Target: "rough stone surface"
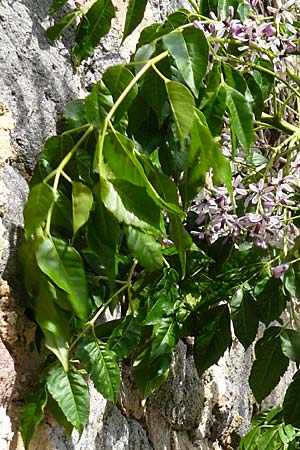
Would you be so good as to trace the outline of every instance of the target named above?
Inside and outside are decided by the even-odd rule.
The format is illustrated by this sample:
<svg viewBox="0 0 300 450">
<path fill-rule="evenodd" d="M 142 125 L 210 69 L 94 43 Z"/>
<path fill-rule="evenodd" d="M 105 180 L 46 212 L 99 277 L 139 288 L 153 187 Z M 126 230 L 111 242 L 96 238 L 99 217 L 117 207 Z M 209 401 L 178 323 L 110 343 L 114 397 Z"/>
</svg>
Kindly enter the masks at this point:
<svg viewBox="0 0 300 450">
<path fill-rule="evenodd" d="M 94 57 L 84 63 L 81 69 L 74 75 L 70 62 L 68 37 L 56 45 L 50 45 L 43 32 L 49 23 L 47 13 L 51 0 L 0 0 L 0 239 L 1 270 L 0 289 L 0 450 L 24 450 L 19 430 L 19 416 L 26 395 L 37 380 L 42 363 L 34 348 L 34 325 L 25 315 L 16 262 L 16 250 L 22 237 L 22 210 L 28 191 L 27 182 L 39 155 L 44 140 L 55 133 L 64 106 L 68 100 L 83 95 L 100 76 L 109 65 L 128 59 L 135 46 L 138 36 L 138 30 L 121 46 L 120 32 L 124 23 L 126 1 L 115 1 L 119 12 L 112 31 L 107 38 L 103 39 Z M 91 412 L 89 422 L 80 440 L 75 432 L 69 439 L 62 428 L 56 425 L 50 415 L 46 416 L 31 445 L 31 450 L 236 450 L 238 437 L 247 431 L 254 401 L 251 395 L 247 381 L 253 356 L 251 349 L 245 353 L 239 344 L 235 342 L 231 350 L 215 366 L 208 370 L 202 380 L 198 378 L 188 346 L 180 341 L 176 350 L 168 379 L 158 392 L 145 403 L 141 402 L 138 391 L 132 380 L 129 368 L 124 365 L 122 369 L 122 382 L 120 395 L 117 406 L 109 403 L 91 386 Z M 188 0 L 151 0 L 143 25 L 162 18 L 180 6 L 188 6 Z M 274 392 L 268 402 L 279 402 L 287 382 L 285 377 L 281 387 Z M 68 1 L 66 10 L 74 4 Z M 80 0 L 81 5 L 88 0 Z"/>
</svg>

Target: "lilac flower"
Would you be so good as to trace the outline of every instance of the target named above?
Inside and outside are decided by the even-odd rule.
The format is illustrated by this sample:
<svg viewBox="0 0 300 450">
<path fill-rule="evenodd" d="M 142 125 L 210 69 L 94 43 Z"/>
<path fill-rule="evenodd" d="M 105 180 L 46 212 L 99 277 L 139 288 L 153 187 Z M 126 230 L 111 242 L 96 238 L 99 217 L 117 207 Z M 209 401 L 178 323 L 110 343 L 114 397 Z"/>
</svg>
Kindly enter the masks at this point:
<svg viewBox="0 0 300 450">
<path fill-rule="evenodd" d="M 283 273 L 289 269 L 289 264 L 285 263 L 272 268 L 273 276 L 277 279 L 279 279 Z"/>
</svg>

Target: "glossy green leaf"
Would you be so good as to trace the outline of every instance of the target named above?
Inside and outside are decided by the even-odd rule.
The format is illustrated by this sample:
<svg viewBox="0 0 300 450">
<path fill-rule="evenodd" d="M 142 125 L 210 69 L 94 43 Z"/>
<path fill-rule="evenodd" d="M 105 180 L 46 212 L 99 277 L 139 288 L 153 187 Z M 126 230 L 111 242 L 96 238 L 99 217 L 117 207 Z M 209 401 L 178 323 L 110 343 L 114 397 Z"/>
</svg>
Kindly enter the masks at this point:
<svg viewBox="0 0 300 450">
<path fill-rule="evenodd" d="M 146 73 L 143 81 L 143 85 L 141 91 L 143 98 L 149 105 L 154 111 L 157 117 L 159 127 L 161 126 L 164 120 L 165 108 L 167 100 L 167 93 L 165 84 L 161 77 L 151 68 Z"/>
<path fill-rule="evenodd" d="M 70 437 L 73 430 L 73 425 L 69 422 L 61 409 L 56 401 L 56 399 L 55 401 L 51 395 L 48 398 L 47 403 L 47 407 L 50 411 L 56 422 L 65 429 L 67 436 Z"/>
<path fill-rule="evenodd" d="M 77 232 L 88 220 L 90 212 L 92 208 L 93 202 L 93 195 L 89 188 L 85 185 L 80 182 L 72 181 L 72 189 L 73 223 L 73 235 L 75 236 Z"/>
<path fill-rule="evenodd" d="M 56 401 L 69 422 L 73 425 L 80 434 L 82 433 L 84 427 L 87 423 L 89 416 L 90 397 L 87 384 L 81 374 L 73 368 L 72 368 L 66 373 L 60 363 L 56 362 L 49 367 L 46 380 L 48 390 L 52 396 Z"/>
<path fill-rule="evenodd" d="M 67 0 L 53 0 L 53 1 L 50 7 L 49 12 L 51 14 L 55 13 L 56 12 L 63 7 Z"/>
<path fill-rule="evenodd" d="M 68 365 L 69 347 L 68 340 L 70 337 L 70 327 L 68 315 L 57 307 L 54 302 L 54 298 L 53 289 L 55 292 L 55 288 L 48 283 L 44 282 L 40 287 L 36 300 L 35 311 L 35 318 L 45 337 L 45 346 L 56 355 L 65 370 L 68 371 Z"/>
<path fill-rule="evenodd" d="M 147 0 L 129 0 L 126 13 L 125 25 L 123 35 L 123 40 L 132 33 L 135 28 L 139 25 L 143 18 L 145 11 L 146 6 L 147 4 Z"/>
<path fill-rule="evenodd" d="M 203 313 L 199 322 L 199 330 L 195 338 L 194 355 L 195 364 L 200 378 L 206 370 L 213 364 L 217 363 L 219 359 L 224 353 L 230 344 L 231 342 L 230 317 L 227 305 L 223 305 L 214 308 Z"/>
<path fill-rule="evenodd" d="M 82 14 L 82 10 L 76 9 L 71 12 L 63 17 L 60 22 L 52 26 L 47 29 L 46 33 L 49 39 L 52 43 L 59 38 L 60 38 L 63 33 L 66 29 L 67 28 L 72 25 L 72 24 L 78 16 Z"/>
<path fill-rule="evenodd" d="M 81 99 L 77 99 L 68 103 L 64 110 L 64 116 L 66 129 L 71 129 L 79 127 L 85 124 L 87 121 L 85 114 L 85 100 Z"/>
<path fill-rule="evenodd" d="M 160 269 L 163 265 L 163 261 L 161 244 L 151 235 L 131 226 L 125 227 L 125 232 L 127 239 L 127 244 L 130 251 L 143 267 L 150 271 L 155 271 Z"/>
<path fill-rule="evenodd" d="M 206 173 L 212 168 L 213 170 L 213 178 L 216 185 L 224 183 L 226 186 L 231 196 L 233 192 L 231 177 L 231 168 L 229 162 L 220 150 L 213 137 L 210 131 L 204 115 L 200 110 L 195 110 L 195 118 L 191 134 L 191 139 L 188 153 L 186 158 L 184 176 L 182 181 L 181 192 L 185 207 L 187 207 L 194 198 L 200 188 L 204 186 Z"/>
<path fill-rule="evenodd" d="M 258 447 L 262 432 L 261 428 L 257 427 L 249 431 L 245 437 L 243 437 L 240 443 L 239 449 L 242 450 L 259 450 L 259 448 Z"/>
<path fill-rule="evenodd" d="M 164 269 L 164 275 L 157 285 L 155 290 L 148 300 L 148 311 L 145 319 L 143 323 L 145 325 L 156 325 L 160 323 L 162 319 L 169 316 L 174 313 L 175 304 L 179 297 L 177 282 L 179 277 L 177 272 L 173 269 Z"/>
<path fill-rule="evenodd" d="M 268 280 L 260 294 L 256 296 L 258 316 L 261 321 L 267 325 L 269 325 L 272 321 L 277 319 L 285 308 L 286 304 L 285 298 L 282 291 L 282 281 L 273 277 Z"/>
<path fill-rule="evenodd" d="M 256 305 L 255 301 L 249 292 L 238 289 L 235 294 L 234 294 L 230 303 L 231 305 L 231 316 L 233 323 L 236 336 L 241 343 L 246 350 L 254 340 L 256 336 L 258 329 L 259 321 L 257 316 Z"/>
<path fill-rule="evenodd" d="M 256 119 L 259 120 L 264 109 L 264 101 L 262 91 L 259 85 L 253 76 L 247 73 L 244 76 L 245 79 L 248 87 L 248 89 L 251 95 L 250 104 Z"/>
<path fill-rule="evenodd" d="M 292 297 L 300 298 L 300 267 L 298 263 L 296 263 L 285 272 L 284 271 L 283 278 L 283 282 L 285 287 Z"/>
<path fill-rule="evenodd" d="M 209 127 L 211 132 L 214 137 L 218 137 L 222 132 L 224 124 L 224 116 L 226 108 L 226 91 L 223 85 L 220 85 L 217 92 L 216 91 L 216 96 L 212 96 L 212 97 L 203 110 L 205 116 Z"/>
<path fill-rule="evenodd" d="M 101 38 L 107 33 L 111 27 L 111 21 L 115 16 L 115 9 L 111 0 L 96 0 L 89 9 L 82 19 L 81 22 L 76 31 L 75 44 L 72 51 L 78 62 L 79 63 L 86 58 L 93 55 L 94 50 L 99 43 Z"/>
<path fill-rule="evenodd" d="M 240 17 L 243 22 L 249 17 L 251 9 L 250 5 L 245 3 L 240 3 L 237 9 L 237 11 Z"/>
<path fill-rule="evenodd" d="M 270 327 L 265 332 L 263 337 L 256 343 L 255 350 L 256 358 L 253 364 L 249 380 L 251 388 L 255 396 L 256 400 L 260 403 L 268 395 L 269 395 L 274 388 L 278 383 L 281 377 L 287 369 L 289 362 L 288 358 L 282 353 L 281 344 L 279 333 L 281 328 L 275 327 Z"/>
<path fill-rule="evenodd" d="M 166 87 L 169 100 L 171 108 L 174 118 L 178 134 L 178 136 L 182 146 L 184 146 L 185 139 L 191 131 L 193 125 L 194 119 L 194 112 L 195 102 L 193 97 L 190 91 L 182 84 L 176 81 L 170 81 L 166 83 Z"/>
<path fill-rule="evenodd" d="M 211 69 L 208 74 L 206 83 L 206 87 L 201 89 L 201 100 L 199 108 L 201 110 L 211 101 L 215 98 L 219 91 L 221 80 L 221 65 L 219 61 L 215 60 Z"/>
<path fill-rule="evenodd" d="M 104 73 L 102 79 L 105 84 L 108 88 L 112 95 L 115 102 L 120 96 L 121 96 L 134 77 L 132 73 L 129 69 L 122 65 L 114 66 L 107 69 Z M 118 108 L 115 114 L 115 120 L 119 120 L 124 114 L 129 109 L 132 102 L 137 95 L 138 91 L 138 87 L 135 83 L 131 90 L 123 100 L 121 104 Z"/>
<path fill-rule="evenodd" d="M 246 151 L 249 151 L 251 144 L 253 140 L 253 116 L 251 108 L 244 95 L 241 94 L 241 93 L 229 86 L 226 86 L 226 91 L 227 95 L 226 100 L 231 122 L 231 125 L 234 132 Z"/>
<path fill-rule="evenodd" d="M 198 97 L 199 89 L 203 84 L 203 80 L 205 76 L 208 64 L 208 60 L 209 50 L 207 41 L 204 32 L 194 27 L 189 27 L 169 34 L 163 37 L 163 41 L 174 60 L 184 80 L 192 91 L 195 96 Z"/>
<path fill-rule="evenodd" d="M 97 390 L 107 399 L 115 403 L 116 403 L 118 396 L 120 381 L 120 370 L 116 361 L 116 357 L 115 353 L 108 349 L 108 347 L 101 342 L 95 340 L 93 337 L 87 336 L 80 340 L 77 346 L 76 354 L 81 363 L 85 366 Z"/>
<path fill-rule="evenodd" d="M 297 372 L 292 383 L 291 383 L 286 392 L 283 403 L 283 412 L 285 423 L 293 425 L 295 427 L 300 428 L 300 379 L 296 376 L 300 373 Z"/>
<path fill-rule="evenodd" d="M 46 183 L 38 183 L 30 190 L 27 202 L 25 205 L 23 213 L 24 217 L 25 225 L 25 233 L 28 239 L 32 233 L 33 235 L 38 228 L 42 226 L 47 217 L 48 212 L 51 206 L 55 201 L 56 197 L 54 192 L 52 188 Z"/>
<path fill-rule="evenodd" d="M 224 63 L 222 63 L 222 69 L 226 84 L 235 90 L 241 93 L 241 94 L 245 94 L 246 89 L 247 85 L 243 77 L 238 70 L 234 69 L 233 67 L 228 64 Z"/>
<path fill-rule="evenodd" d="M 39 268 L 59 287 L 68 293 L 70 302 L 74 309 L 74 311 L 81 320 L 86 320 L 90 312 L 90 307 L 87 288 L 87 284 L 84 270 L 82 260 L 79 253 L 72 247 L 62 240 L 54 238 L 45 238 L 38 243 L 36 255 Z"/>
<path fill-rule="evenodd" d="M 141 327 L 140 318 L 137 316 L 130 315 L 125 317 L 119 325 L 115 327 L 111 334 L 108 341 L 108 346 L 116 355 L 117 362 L 123 359 L 128 357 L 135 352 L 140 339 Z"/>
<path fill-rule="evenodd" d="M 107 209 L 121 222 L 144 230 L 148 230 L 158 234 L 162 233 L 161 213 L 160 210 L 145 189 L 134 185 L 123 180 L 114 180 L 113 183 L 106 180 L 102 180 L 101 185 L 101 193 L 103 202 Z"/>
<path fill-rule="evenodd" d="M 101 130 L 104 121 L 108 113 L 113 106 L 113 99 L 110 92 L 101 80 L 98 83 L 93 86 L 92 91 L 85 99 L 85 111 L 86 117 L 88 121 L 93 127 L 99 131 Z"/>
<path fill-rule="evenodd" d="M 22 411 L 21 418 L 21 423 L 20 428 L 25 450 L 29 450 L 29 445 L 32 438 L 33 437 L 37 427 L 42 420 L 44 416 L 44 409 L 46 405 L 47 401 L 47 393 L 44 384 L 38 386 L 28 398 L 24 407 Z"/>
<path fill-rule="evenodd" d="M 186 277 L 185 276 L 186 266 L 186 254 L 187 250 L 191 247 L 192 243 L 192 238 L 186 230 L 180 218 L 172 214 L 169 214 L 170 225 L 169 228 L 170 238 L 174 243 L 180 260 L 182 273 L 182 278 Z"/>
<path fill-rule="evenodd" d="M 286 329 L 283 329 L 280 335 L 281 345 L 282 350 L 285 356 L 286 356 L 291 360 L 300 363 L 300 332 L 292 329 L 284 328 Z"/>
</svg>

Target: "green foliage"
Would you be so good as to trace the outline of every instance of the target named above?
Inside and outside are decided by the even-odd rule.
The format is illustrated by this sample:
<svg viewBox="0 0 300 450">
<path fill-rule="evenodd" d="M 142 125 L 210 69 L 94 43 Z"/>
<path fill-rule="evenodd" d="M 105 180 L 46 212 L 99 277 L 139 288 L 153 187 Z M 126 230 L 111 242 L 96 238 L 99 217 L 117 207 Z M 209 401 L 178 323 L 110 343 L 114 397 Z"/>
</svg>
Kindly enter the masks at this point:
<svg viewBox="0 0 300 450">
<path fill-rule="evenodd" d="M 98 391 L 113 403 L 118 399 L 121 363 L 129 364 L 142 398 L 146 399 L 167 379 L 174 350 L 180 338 L 194 336 L 193 357 L 200 377 L 232 344 L 232 323 L 237 340 L 247 349 L 256 338 L 260 322 L 266 326 L 263 336 L 257 343 L 249 382 L 257 401 L 261 402 L 278 383 L 290 361 L 300 362 L 299 332 L 293 305 L 293 297 L 299 297 L 299 242 L 291 245 L 285 235 L 284 246 L 268 248 L 263 239 L 254 241 L 269 219 L 264 208 L 269 199 L 267 195 L 277 183 L 285 193 L 280 206 L 284 211 L 283 223 L 298 219 L 297 207 L 289 205 L 289 192 L 283 181 L 274 181 L 273 163 L 290 161 L 290 148 L 297 151 L 298 128 L 282 119 L 285 108 L 295 110 L 283 102 L 268 103 L 281 82 L 286 85 L 266 59 L 269 50 L 256 49 L 255 61 L 244 61 L 241 42 L 207 33 L 210 11 L 221 17 L 233 6 L 240 16 L 248 16 L 247 4 L 229 0 L 191 2 L 192 12 L 182 9 L 172 14 L 161 24 L 152 24 L 144 30 L 130 62 L 107 69 L 86 98 L 72 102 L 65 109 L 63 131 L 46 142 L 32 179 L 30 193 L 24 209 L 25 237 L 19 255 L 28 308 L 32 310 L 47 358 L 40 383 L 26 404 L 22 418 L 22 435 L 26 449 L 43 415 L 46 404 L 56 419 L 70 433 L 74 427 L 81 434 L 89 416 L 89 392 L 84 376 L 89 376 Z M 282 408 L 262 413 L 241 443 L 241 450 L 298 448 L 299 436 L 299 375 L 288 388 Z M 76 23 L 73 55 L 78 63 L 92 55 L 101 38 L 109 31 L 115 10 L 112 0 L 96 0 L 89 6 L 69 12 L 47 32 L 51 41 L 57 39 L 71 23 Z M 129 0 L 123 39 L 139 26 L 148 1 Z M 279 146 L 259 152 L 256 133 L 275 129 L 289 135 Z M 243 219 L 248 219 L 247 232 L 243 236 L 239 220 L 245 204 L 243 191 L 255 191 L 257 181 L 264 181 Z M 118 304 L 122 317 L 103 323 L 106 308 L 114 311 Z M 209 219 L 213 218 L 209 236 L 196 231 Z M 49 11 L 55 13 L 65 6 L 66 1 L 54 0 Z M 245 185 L 239 185 L 236 163 L 241 170 Z M 208 191 L 221 193 L 215 202 L 206 195 Z M 289 305 L 291 313 L 287 321 L 282 314 Z M 199 214 L 197 208 L 203 202 L 206 214 Z M 216 219 L 214 211 L 219 208 L 223 216 Z M 229 206 L 232 210 L 235 223 L 229 220 Z M 271 235 L 277 234 L 276 220 Z M 272 180 L 265 187 L 264 180 L 268 177 Z M 230 136 L 226 145 L 224 134 Z"/>
</svg>

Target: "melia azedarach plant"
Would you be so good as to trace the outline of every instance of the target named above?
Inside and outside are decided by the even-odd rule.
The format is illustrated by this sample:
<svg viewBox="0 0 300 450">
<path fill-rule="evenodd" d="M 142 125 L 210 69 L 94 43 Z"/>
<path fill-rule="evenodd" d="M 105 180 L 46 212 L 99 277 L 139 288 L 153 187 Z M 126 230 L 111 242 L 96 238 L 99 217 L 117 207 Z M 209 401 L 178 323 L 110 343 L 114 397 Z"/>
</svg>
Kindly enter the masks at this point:
<svg viewBox="0 0 300 450">
<path fill-rule="evenodd" d="M 46 406 L 69 433 L 74 427 L 80 435 L 89 418 L 89 392 L 86 380 L 87 373 L 95 386 L 109 401 L 117 402 L 122 361 L 132 365 L 133 376 L 144 400 L 167 379 L 173 350 L 180 339 L 189 336 L 194 338 L 194 358 L 199 376 L 220 358 L 232 342 L 231 321 L 237 338 L 246 349 L 255 340 L 260 322 L 265 326 L 262 338 L 257 341 L 249 382 L 257 402 L 261 402 L 277 384 L 291 361 L 300 362 L 300 324 L 297 313 L 297 300 L 300 294 L 300 217 L 298 205 L 300 180 L 299 139 L 300 90 L 298 37 L 300 26 L 299 3 L 295 0 L 268 9 L 268 15 L 260 15 L 255 1 L 191 2 L 191 11 L 180 9 L 161 23 L 154 23 L 142 31 L 137 48 L 129 63 L 108 68 L 86 99 L 72 101 L 65 109 L 64 132 L 47 140 L 33 175 L 29 197 L 24 209 L 25 240 L 20 250 L 20 258 L 28 302 L 37 323 L 37 340 L 48 352 L 40 382 L 24 407 L 21 429 L 26 449 Z M 288 449 L 298 448 L 300 421 L 300 371 L 286 391 L 283 405 L 261 415 L 241 444 L 241 449 L 281 448 Z M 91 54 L 101 35 L 107 32 L 115 10 L 110 0 L 97 0 L 88 11 L 77 10 L 68 14 L 83 17 L 76 30 L 73 52 L 78 61 Z M 127 36 L 139 21 L 147 2 L 131 1 L 127 14 Z M 49 30 L 54 40 L 71 21 L 65 18 Z M 66 1 L 53 1 L 52 10 L 59 9 Z M 104 321 L 108 311 L 115 312 L 115 319 Z"/>
</svg>

